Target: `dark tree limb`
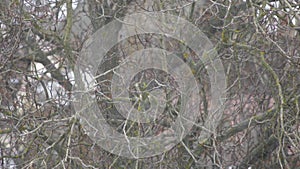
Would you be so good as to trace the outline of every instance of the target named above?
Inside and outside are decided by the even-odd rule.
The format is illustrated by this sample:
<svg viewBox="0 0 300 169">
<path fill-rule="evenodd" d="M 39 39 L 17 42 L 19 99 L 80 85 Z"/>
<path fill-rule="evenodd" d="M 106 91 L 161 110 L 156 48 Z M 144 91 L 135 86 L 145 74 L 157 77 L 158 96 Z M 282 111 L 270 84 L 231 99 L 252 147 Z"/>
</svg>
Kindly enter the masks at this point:
<svg viewBox="0 0 300 169">
<path fill-rule="evenodd" d="M 217 137 L 217 141 L 223 141 L 248 128 L 254 126 L 258 125 L 265 124 L 264 120 L 265 121 L 271 118 L 275 115 L 276 111 L 275 109 L 272 109 L 263 114 L 251 117 L 251 118 L 244 121 L 234 126 L 233 126 Z"/>
</svg>

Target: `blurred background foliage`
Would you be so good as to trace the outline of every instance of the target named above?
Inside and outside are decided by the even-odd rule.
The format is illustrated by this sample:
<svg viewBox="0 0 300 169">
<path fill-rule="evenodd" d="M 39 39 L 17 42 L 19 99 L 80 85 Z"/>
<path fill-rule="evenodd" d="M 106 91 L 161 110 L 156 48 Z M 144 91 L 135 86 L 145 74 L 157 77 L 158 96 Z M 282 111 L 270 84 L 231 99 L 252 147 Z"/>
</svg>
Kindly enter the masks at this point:
<svg viewBox="0 0 300 169">
<path fill-rule="evenodd" d="M 299 105 L 300 89 L 300 5 L 298 0 L 205 0 L 201 1 L 181 0 L 58 0 L 1 0 L 0 5 L 0 151 L 1 168 L 180 168 L 228 168 L 232 167 L 243 168 L 300 168 L 300 153 L 300 109 Z M 204 140 L 200 140 L 202 126 L 210 106 L 210 89 L 209 78 L 204 65 L 195 65 L 197 61 L 194 52 L 180 42 L 170 38 L 152 34 L 136 35 L 117 45 L 107 54 L 105 62 L 99 66 L 99 74 L 115 67 L 120 59 L 135 51 L 152 47 L 164 48 L 181 56 L 182 60 L 188 64 L 198 81 L 200 88 L 199 94 L 202 99 L 200 103 L 199 119 L 188 136 L 178 145 L 163 154 L 149 158 L 137 159 L 129 159 L 108 153 L 97 145 L 87 136 L 75 115 L 75 111 L 72 105 L 72 88 L 74 84 L 74 67 L 84 43 L 98 29 L 115 19 L 119 19 L 133 12 L 154 12 L 166 13 L 185 18 L 201 29 L 214 45 L 224 66 L 227 84 L 226 106 L 218 130 Z M 113 71 L 96 79 L 98 83 L 95 94 L 99 100 L 99 105 L 111 125 L 117 128 L 123 125 L 124 119 L 120 118 L 113 105 L 102 99 L 104 95 L 110 98 L 110 88 Z M 165 109 L 170 112 L 163 118 L 162 122 L 167 128 L 174 115 L 171 109 Z M 162 132 L 163 128 L 155 128 L 155 124 L 143 125 L 154 133 Z M 142 127 L 134 124 L 132 135 Z M 166 85 L 177 86 L 170 78 Z M 118 39 L 119 31 L 110 37 Z M 154 72 L 153 76 L 158 77 L 160 73 Z M 137 79 L 142 77 L 137 75 Z"/>
</svg>

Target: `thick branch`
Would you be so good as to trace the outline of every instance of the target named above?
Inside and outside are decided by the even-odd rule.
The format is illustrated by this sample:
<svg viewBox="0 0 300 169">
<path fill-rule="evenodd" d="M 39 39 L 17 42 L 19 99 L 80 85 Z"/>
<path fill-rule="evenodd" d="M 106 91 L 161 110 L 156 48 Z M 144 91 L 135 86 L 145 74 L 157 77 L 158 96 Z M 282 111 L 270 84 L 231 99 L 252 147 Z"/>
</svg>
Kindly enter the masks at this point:
<svg viewBox="0 0 300 169">
<path fill-rule="evenodd" d="M 265 121 L 269 119 L 274 116 L 274 115 L 276 111 L 275 109 L 272 109 L 263 114 L 251 117 L 251 118 L 244 121 L 230 128 L 219 136 L 217 136 L 217 141 L 223 141 L 248 128 L 252 126 L 254 126 L 264 124 L 264 120 Z"/>
<path fill-rule="evenodd" d="M 59 70 L 55 66 L 47 57 L 47 55 L 43 52 L 41 50 L 37 49 L 37 54 L 33 55 L 35 56 L 29 54 L 29 55 L 26 59 L 43 64 L 47 70 L 55 80 L 57 80 L 58 83 L 68 91 L 71 91 L 72 89 L 72 85 Z"/>
<path fill-rule="evenodd" d="M 219 142 L 220 142 L 224 141 L 238 133 L 252 126 L 261 125 L 261 124 L 265 124 L 265 122 L 274 116 L 276 112 L 276 109 L 271 109 L 263 114 L 252 117 L 232 127 L 227 130 L 222 134 L 216 137 L 216 141 Z M 205 139 L 207 140 L 201 140 L 199 144 L 194 153 L 196 154 L 200 154 L 205 151 L 203 150 L 207 147 L 211 147 L 213 143 L 212 144 L 212 140 L 209 138 Z M 192 158 L 189 159 L 189 163 L 191 166 L 193 162 L 194 162 Z M 252 158 L 251 159 L 250 156 L 246 158 L 249 159 L 248 162 L 251 162 Z M 273 140 L 266 141 L 268 142 L 272 142 L 275 140 L 271 139 Z M 256 154 L 254 151 L 259 151 L 255 149 L 251 154 L 255 153 Z M 258 145 L 261 146 L 265 146 L 263 145 Z"/>
</svg>

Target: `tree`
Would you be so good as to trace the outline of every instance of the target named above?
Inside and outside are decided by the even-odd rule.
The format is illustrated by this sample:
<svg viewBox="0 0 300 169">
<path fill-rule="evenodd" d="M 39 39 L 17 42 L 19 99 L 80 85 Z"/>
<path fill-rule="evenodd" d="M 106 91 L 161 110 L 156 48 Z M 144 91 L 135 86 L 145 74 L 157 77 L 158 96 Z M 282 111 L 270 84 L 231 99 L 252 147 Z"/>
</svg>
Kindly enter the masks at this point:
<svg viewBox="0 0 300 169">
<path fill-rule="evenodd" d="M 227 1 L 215 0 L 194 2 L 188 1 L 158 0 L 152 1 L 70 0 L 15 0 L 11 1 L 3 0 L 0 4 L 0 43 L 1 47 L 0 64 L 0 149 L 3 168 L 153 168 L 228 168 L 232 166 L 240 168 L 296 168 L 300 166 L 299 160 L 300 146 L 299 131 L 300 61 L 299 51 L 300 39 L 300 4 L 295 0 L 245 0 Z M 167 100 L 162 108 L 163 114 L 153 123 L 139 123 L 125 119 L 121 114 L 113 97 L 112 87 L 120 62 L 135 52 L 141 50 L 153 48 L 164 49 L 177 55 L 189 67 L 199 86 L 199 91 L 195 91 L 201 99 L 199 103 L 199 115 L 191 130 L 181 142 L 165 153 L 147 158 L 131 159 L 113 154 L 103 149 L 88 134 L 80 119 L 76 115 L 76 103 L 74 97 L 79 91 L 75 90 L 76 67 L 82 60 L 82 52 L 96 31 L 114 20 L 125 18 L 123 22 L 128 24 L 127 15 L 136 12 L 154 12 L 170 14 L 184 18 L 192 23 L 204 33 L 212 43 L 224 67 L 227 85 L 225 107 L 217 127 L 208 137 L 202 138 L 203 128 L 212 108 L 212 86 L 206 65 L 197 59 L 195 51 L 184 43 L 166 35 L 150 34 L 139 34 L 123 40 L 107 52 L 98 68 L 95 87 L 89 92 L 94 96 L 100 109 L 108 124 L 121 133 L 126 130 L 127 134 L 131 137 L 157 135 L 165 131 L 169 132 L 173 121 L 181 115 L 177 112 L 182 104 L 182 91 L 178 89 L 180 85 L 173 76 L 161 70 L 149 69 L 141 71 L 131 78 L 129 91 L 132 107 L 139 111 L 147 111 L 155 101 L 148 96 L 150 95 L 157 97 L 163 93 L 163 100 Z M 124 24 L 114 33 L 108 37 L 112 40 L 117 40 L 124 32 Z"/>
</svg>

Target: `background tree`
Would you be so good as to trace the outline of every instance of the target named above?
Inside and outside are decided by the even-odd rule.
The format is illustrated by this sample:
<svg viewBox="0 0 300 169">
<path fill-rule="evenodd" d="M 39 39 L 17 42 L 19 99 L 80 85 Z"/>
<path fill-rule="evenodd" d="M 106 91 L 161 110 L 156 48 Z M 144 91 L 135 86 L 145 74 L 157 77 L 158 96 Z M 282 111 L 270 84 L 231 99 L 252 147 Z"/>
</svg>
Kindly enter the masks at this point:
<svg viewBox="0 0 300 169">
<path fill-rule="evenodd" d="M 139 1 L 124 0 L 120 1 L 106 0 L 1 0 L 0 5 L 0 50 L 0 156 L 2 168 L 204 168 L 227 168 L 234 166 L 241 168 L 296 168 L 300 166 L 299 102 L 300 92 L 300 57 L 299 53 L 300 39 L 300 3 L 296 0 L 241 0 L 229 1 L 215 0 L 194 2 L 186 0 L 175 1 L 149 0 Z M 199 119 L 188 136 L 182 142 L 166 153 L 154 157 L 134 160 L 118 156 L 105 151 L 87 136 L 75 115 L 75 111 L 72 105 L 74 78 L 73 71 L 84 43 L 95 31 L 111 21 L 135 12 L 158 11 L 186 18 L 202 30 L 214 44 L 226 70 L 227 90 L 226 106 L 218 130 L 205 140 L 200 139 L 202 126 L 210 106 L 210 86 L 204 64 L 193 67 L 194 56 L 192 51 L 176 40 L 155 34 L 140 35 L 129 38 L 110 50 L 103 65 L 99 66 L 99 73 L 112 69 L 117 65 L 120 58 L 128 56 L 132 52 L 145 48 L 156 47 L 181 54 L 183 60 L 190 65 L 201 87 L 199 94 L 202 98 Z M 117 128 L 123 125 L 124 119 L 120 122 L 114 122 L 120 118 L 115 108 L 103 100 L 103 95 L 110 96 L 110 88 L 113 71 L 96 79 L 98 84 L 95 92 L 99 104 L 111 125 Z M 167 127 L 172 119 L 172 113 L 166 114 L 160 122 Z M 164 73 L 149 70 L 149 75 L 163 81 L 160 76 Z M 165 129 L 145 124 L 144 128 L 151 128 L 154 133 Z M 177 84 L 169 77 L 166 85 L 174 88 Z M 147 82 L 147 78 L 137 75 L 131 83 L 141 80 Z M 128 133 L 133 134 L 142 127 L 133 123 L 134 128 Z M 137 91 L 133 86 L 131 95 L 134 96 Z M 117 39 L 121 33 L 117 32 L 112 38 Z M 177 96 L 176 91 L 170 91 L 170 95 Z M 170 108 L 165 112 L 173 112 Z M 178 102 L 178 96 L 173 98 Z"/>
</svg>

